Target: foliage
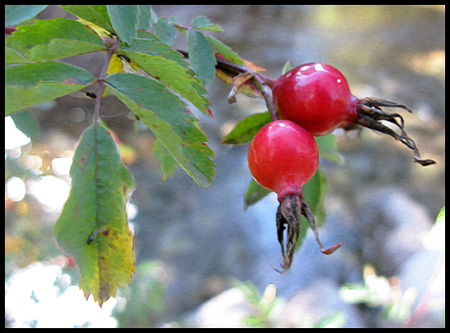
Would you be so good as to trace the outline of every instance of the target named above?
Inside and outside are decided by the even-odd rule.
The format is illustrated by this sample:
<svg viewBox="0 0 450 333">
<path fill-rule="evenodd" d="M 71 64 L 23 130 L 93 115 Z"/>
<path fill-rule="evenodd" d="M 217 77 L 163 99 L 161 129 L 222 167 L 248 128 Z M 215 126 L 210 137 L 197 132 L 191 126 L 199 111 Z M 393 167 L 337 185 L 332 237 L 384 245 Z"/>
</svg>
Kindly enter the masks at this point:
<svg viewBox="0 0 450 333">
<path fill-rule="evenodd" d="M 269 284 L 261 295 L 255 285 L 250 282 L 246 282 L 236 281 L 235 286 L 244 292 L 247 301 L 253 308 L 253 313 L 244 318 L 243 323 L 249 327 L 258 328 L 273 328 L 278 327 L 284 312 L 279 309 L 284 309 L 286 305 L 286 301 L 277 295 L 277 287 L 273 284 Z M 346 321 L 344 312 L 334 312 L 326 315 L 315 322 L 310 320 L 310 319 L 300 315 L 296 322 L 296 327 L 301 328 L 333 328 L 342 327 Z"/>
<path fill-rule="evenodd" d="M 128 170 L 120 163 L 120 157 L 114 142 L 111 137 L 103 127 L 90 126 L 84 133 L 76 152 L 71 170 L 71 174 L 73 181 L 71 192 L 63 211 L 55 227 L 56 240 L 77 263 L 81 273 L 80 286 L 84 291 L 86 298 L 92 293 L 100 303 L 116 293 L 118 284 L 122 287 L 131 281 L 131 273 L 135 271 L 133 251 L 133 237 L 128 227 L 125 206 L 126 196 L 135 185 L 132 177 Z"/>
<path fill-rule="evenodd" d="M 179 166 L 201 187 L 211 186 L 215 175 L 214 152 L 207 146 L 208 139 L 200 126 L 195 110 L 206 116 L 212 116 L 205 86 L 215 74 L 231 86 L 230 101 L 239 93 L 266 98 L 266 89 L 271 80 L 260 73 L 265 69 L 239 57 L 237 53 L 213 36 L 206 36 L 205 32 L 221 32 L 222 28 L 205 17 L 196 17 L 190 27 L 181 25 L 176 18 L 159 18 L 150 5 L 61 5 L 62 9 L 76 16 L 77 20 L 60 18 L 40 20 L 25 24 L 47 6 L 6 6 L 6 25 L 18 25 L 13 33 L 5 38 L 5 114 L 21 120 L 16 123 L 25 130 L 30 107 L 94 86 L 97 92 L 86 95 L 96 99 L 93 124 L 85 130 L 78 145 L 71 170 L 72 190 L 55 228 L 56 239 L 63 250 L 74 258 L 81 273 L 80 284 L 87 298 L 91 293 L 100 305 L 116 293 L 117 287 L 129 283 L 135 270 L 132 235 L 126 218 L 125 205 L 135 181 L 118 156 L 116 144 L 100 119 L 100 104 L 104 94 L 112 94 L 125 104 L 138 120 L 152 131 L 156 138 L 152 151 L 160 165 L 162 180 L 170 178 Z M 240 121 L 234 130 L 223 139 L 224 144 L 244 144 L 249 142 L 257 130 L 272 119 L 273 112 L 268 105 L 269 112 L 253 115 Z M 324 216 L 323 200 L 326 193 L 326 179 L 321 169 L 304 188 L 304 194 L 321 224 Z M 106 59 L 99 77 L 94 77 L 84 68 L 66 63 L 65 58 L 96 52 L 106 53 Z M 331 135 L 317 140 L 322 157 L 336 161 L 334 137 Z M 245 196 L 245 207 L 254 204 L 268 193 L 252 180 Z M 185 36 L 187 52 L 176 50 L 172 46 L 178 32 Z M 305 226 L 301 238 L 307 232 Z"/>
</svg>

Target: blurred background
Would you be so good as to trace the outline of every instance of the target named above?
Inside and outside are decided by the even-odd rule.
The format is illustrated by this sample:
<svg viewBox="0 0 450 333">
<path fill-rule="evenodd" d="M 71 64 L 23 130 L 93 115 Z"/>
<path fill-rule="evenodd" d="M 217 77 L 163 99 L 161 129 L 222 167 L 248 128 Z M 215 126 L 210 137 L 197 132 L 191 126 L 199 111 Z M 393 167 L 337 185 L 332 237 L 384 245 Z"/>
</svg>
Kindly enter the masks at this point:
<svg viewBox="0 0 450 333">
<path fill-rule="evenodd" d="M 321 160 L 328 182 L 328 192 L 325 202 L 328 217 L 318 232 L 325 247 L 342 240 L 345 244 L 331 256 L 322 255 L 310 230 L 288 273 L 281 275 L 273 270 L 282 260 L 276 236 L 275 215 L 278 203 L 274 193 L 244 211 L 243 196 L 251 178 L 246 161 L 247 146 L 223 146 L 219 141 L 239 120 L 253 113 L 266 111 L 264 101 L 239 95 L 237 104 L 226 103 L 230 87 L 215 77 L 207 86 L 213 119 L 199 114 L 200 122 L 217 157 L 214 185 L 207 189 L 199 187 L 180 168 L 172 179 L 162 183 L 157 163 L 151 153 L 154 137 L 147 129 L 136 130 L 125 106 L 111 95 L 102 101 L 103 120 L 115 131 L 123 160 L 134 176 L 137 186 L 128 206 L 129 219 L 134 233 L 137 271 L 132 283 L 99 308 L 90 298 L 87 303 L 77 285 L 78 272 L 56 245 L 52 230 L 70 190 L 69 169 L 81 132 L 93 122 L 94 100 L 68 96 L 34 107 L 5 120 L 5 327 L 411 327 L 444 327 L 444 251 L 445 145 L 445 6 L 261 6 L 260 5 L 152 6 L 159 17 L 175 17 L 186 26 L 197 16 L 205 16 L 225 29 L 223 33 L 209 33 L 234 49 L 241 57 L 267 69 L 267 76 L 278 78 L 287 60 L 292 67 L 311 62 L 325 62 L 337 68 L 346 76 L 352 92 L 357 98 L 375 97 L 396 101 L 411 108 L 414 114 L 402 113 L 408 135 L 416 141 L 423 158 L 435 159 L 436 165 L 423 167 L 413 162 L 412 151 L 390 137 L 367 130 L 335 133 L 341 164 Z M 98 76 L 105 55 L 99 53 L 68 58 L 68 62 L 85 68 Z M 49 6 L 37 18 L 72 17 L 56 6 Z M 186 36 L 178 32 L 174 47 L 186 50 Z"/>
</svg>

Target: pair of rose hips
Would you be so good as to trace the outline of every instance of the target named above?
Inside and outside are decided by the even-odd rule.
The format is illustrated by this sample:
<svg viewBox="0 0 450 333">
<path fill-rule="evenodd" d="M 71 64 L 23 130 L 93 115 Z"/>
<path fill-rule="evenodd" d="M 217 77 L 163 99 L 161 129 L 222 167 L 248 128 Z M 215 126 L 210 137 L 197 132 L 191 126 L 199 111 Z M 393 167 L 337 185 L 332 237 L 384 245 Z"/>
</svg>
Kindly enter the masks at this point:
<svg viewBox="0 0 450 333">
<path fill-rule="evenodd" d="M 254 179 L 262 186 L 277 193 L 280 204 L 277 214 L 277 231 L 284 261 L 282 274 L 289 268 L 299 236 L 301 215 L 306 217 L 324 254 L 329 254 L 335 251 L 343 242 L 337 244 L 325 250 L 320 242 L 312 212 L 302 195 L 302 188 L 313 176 L 318 168 L 319 160 L 318 148 L 313 136 L 322 136 L 330 133 L 339 127 L 351 127 L 357 124 L 383 132 L 402 142 L 414 151 L 415 161 L 423 165 L 434 164 L 433 160 L 422 160 L 414 143 L 403 130 L 403 118 L 397 114 L 388 114 L 381 110 L 380 106 L 396 107 L 410 110 L 402 105 L 384 100 L 369 98 L 360 100 L 351 94 L 347 81 L 340 71 L 329 65 L 322 63 L 311 63 L 297 67 L 278 78 L 272 86 L 273 99 L 282 120 L 273 121 L 265 125 L 254 137 L 250 145 L 248 155 L 248 165 Z M 385 120 L 398 126 L 401 130 L 401 136 L 379 122 Z M 287 226 L 287 242 L 282 241 L 286 224 Z M 401 120 L 401 124 L 397 123 L 397 118 Z"/>
<path fill-rule="evenodd" d="M 279 201 L 290 194 L 299 194 L 304 184 L 310 180 L 316 171 L 319 163 L 318 149 L 313 136 L 326 135 L 345 123 L 351 123 L 356 116 L 356 111 L 358 99 L 351 94 L 345 77 L 336 69 L 329 65 L 321 63 L 311 63 L 294 68 L 276 80 L 272 88 L 274 101 L 283 120 L 273 121 L 262 128 L 255 136 L 250 145 L 248 159 L 250 171 L 259 184 L 277 193 Z"/>
</svg>

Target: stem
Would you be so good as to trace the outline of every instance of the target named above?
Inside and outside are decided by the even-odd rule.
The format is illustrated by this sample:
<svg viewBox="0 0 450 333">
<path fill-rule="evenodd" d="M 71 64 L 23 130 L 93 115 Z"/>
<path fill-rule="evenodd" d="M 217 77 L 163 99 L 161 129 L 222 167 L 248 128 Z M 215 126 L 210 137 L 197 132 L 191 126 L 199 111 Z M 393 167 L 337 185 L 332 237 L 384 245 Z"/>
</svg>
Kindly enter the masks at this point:
<svg viewBox="0 0 450 333">
<path fill-rule="evenodd" d="M 253 77 L 253 82 L 264 98 L 267 106 L 270 112 L 271 118 L 273 120 L 278 120 L 279 118 L 273 100 L 271 88 L 274 86 L 275 80 L 271 78 L 253 70 L 245 66 L 233 63 L 226 60 L 222 58 L 216 56 L 217 63 L 216 68 L 221 70 L 227 74 L 234 77 L 238 75 L 243 74 L 250 73 Z M 188 52 L 177 50 L 180 53 L 186 58 L 190 58 Z"/>
<path fill-rule="evenodd" d="M 264 98 L 270 114 L 272 121 L 278 120 L 280 119 L 277 112 L 274 101 L 273 100 L 272 90 L 261 77 L 259 73 L 254 73 L 253 80 L 256 86 L 263 96 Z"/>
<path fill-rule="evenodd" d="M 16 28 L 14 27 L 5 27 L 5 34 L 12 34 L 15 30 L 16 32 Z"/>
<path fill-rule="evenodd" d="M 113 45 L 108 50 L 108 52 L 103 66 L 100 75 L 97 80 L 98 84 L 98 86 L 95 93 L 96 97 L 95 105 L 94 110 L 94 125 L 97 126 L 99 122 L 100 109 L 103 90 L 105 80 L 109 66 L 110 61 L 115 51 L 120 44 L 120 40 L 118 38 Z"/>
</svg>

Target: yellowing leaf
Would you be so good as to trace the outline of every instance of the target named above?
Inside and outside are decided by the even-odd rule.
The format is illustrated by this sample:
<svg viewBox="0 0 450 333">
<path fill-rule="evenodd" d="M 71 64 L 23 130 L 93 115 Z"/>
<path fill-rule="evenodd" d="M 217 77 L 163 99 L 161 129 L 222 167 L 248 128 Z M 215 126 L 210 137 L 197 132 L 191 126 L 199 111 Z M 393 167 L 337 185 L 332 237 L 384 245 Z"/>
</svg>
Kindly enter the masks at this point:
<svg viewBox="0 0 450 333">
<path fill-rule="evenodd" d="M 245 66 L 255 71 L 260 72 L 266 71 L 266 69 L 259 66 L 247 60 L 243 59 L 244 63 Z"/>
<path fill-rule="evenodd" d="M 109 65 L 108 69 L 107 74 L 120 73 L 137 73 L 146 76 L 146 73 L 134 62 L 127 57 L 123 55 L 114 54 L 111 59 Z"/>
<path fill-rule="evenodd" d="M 135 184 L 130 172 L 122 164 L 117 148 L 110 134 L 101 126 L 90 126 L 83 134 L 75 154 L 70 173 L 72 177 L 72 188 L 68 199 L 55 227 L 55 234 L 57 242 L 65 252 L 75 260 L 81 275 L 79 284 L 87 299 L 91 293 L 100 306 L 116 293 L 118 286 L 122 287 L 131 282 L 131 276 L 135 269 L 135 262 L 133 250 L 133 236 L 128 227 L 127 215 L 125 207 L 127 196 Z"/>
<path fill-rule="evenodd" d="M 89 27 L 94 31 L 101 37 L 105 38 L 109 38 L 111 37 L 111 33 L 105 29 L 91 22 L 78 17 L 78 21 Z"/>
<path fill-rule="evenodd" d="M 123 68 L 122 61 L 118 55 L 116 54 L 114 54 L 111 58 L 107 72 L 107 74 L 120 73 L 126 72 L 125 71 Z"/>
</svg>

